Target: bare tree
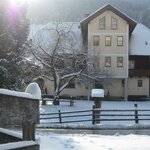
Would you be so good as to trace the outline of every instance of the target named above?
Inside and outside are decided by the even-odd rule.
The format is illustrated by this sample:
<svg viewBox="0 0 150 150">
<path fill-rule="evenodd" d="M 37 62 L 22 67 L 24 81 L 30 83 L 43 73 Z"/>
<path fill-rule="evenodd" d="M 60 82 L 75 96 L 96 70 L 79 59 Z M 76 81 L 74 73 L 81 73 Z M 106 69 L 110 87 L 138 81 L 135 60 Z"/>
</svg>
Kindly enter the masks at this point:
<svg viewBox="0 0 150 150">
<path fill-rule="evenodd" d="M 67 23 L 58 23 L 59 22 L 52 24 L 52 23 L 47 25 L 42 28 L 38 34 L 37 33 L 32 36 L 33 37 L 29 44 L 30 48 L 31 51 L 34 57 L 43 65 L 43 69 L 45 70 L 45 73 L 41 76 L 54 82 L 54 104 L 56 104 L 60 93 L 68 86 L 70 82 L 77 78 L 85 81 L 88 81 L 85 79 L 98 80 L 103 78 L 98 77 L 98 74 L 88 74 L 88 58 L 88 54 L 85 50 L 82 44 L 80 29 L 79 30 L 77 24 Z"/>
<path fill-rule="evenodd" d="M 85 72 L 87 66 L 86 61 L 87 63 L 87 56 L 85 52 L 84 54 L 81 46 L 78 41 L 82 39 L 77 39 L 77 38 L 72 30 L 73 27 L 74 29 L 75 24 L 64 24 L 54 23 L 50 28 L 48 25 L 42 29 L 40 34 L 35 34 L 30 44 L 30 49 L 35 58 L 43 65 L 43 69 L 45 70 L 45 74 L 41 76 L 54 82 L 54 101 L 57 101 L 59 95 L 63 90 L 63 89 L 67 87 L 70 82 L 76 78 L 77 78 L 84 72 Z M 43 41 L 40 41 L 41 37 L 42 37 L 44 32 L 45 32 L 45 34 L 42 40 Z"/>
</svg>

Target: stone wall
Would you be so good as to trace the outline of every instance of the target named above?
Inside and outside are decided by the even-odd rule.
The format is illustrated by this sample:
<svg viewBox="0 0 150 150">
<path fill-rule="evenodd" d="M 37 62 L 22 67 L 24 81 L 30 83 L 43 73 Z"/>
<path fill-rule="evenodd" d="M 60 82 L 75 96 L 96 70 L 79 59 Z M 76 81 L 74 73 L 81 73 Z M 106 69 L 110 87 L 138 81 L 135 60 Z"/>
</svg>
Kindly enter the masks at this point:
<svg viewBox="0 0 150 150">
<path fill-rule="evenodd" d="M 16 133 L 13 131 L 6 129 L 0 128 L 0 149 L 8 149 L 12 148 L 10 149 L 23 150 L 38 150 L 40 149 L 40 145 L 39 145 L 38 141 L 34 140 L 36 141 L 30 140 L 31 141 L 27 140 L 27 141 L 23 139 L 21 134 Z"/>
<path fill-rule="evenodd" d="M 5 144 L 11 142 L 15 142 L 22 141 L 22 138 L 17 137 L 10 135 L 9 135 L 5 133 L 0 132 L 0 144 Z"/>
<path fill-rule="evenodd" d="M 15 127 L 19 126 L 20 127 L 24 121 L 30 121 L 37 124 L 38 122 L 39 124 L 39 100 L 26 98 L 21 97 L 13 96 L 8 95 L 0 94 L 0 127 L 5 127 L 3 128 L 10 127 Z"/>
</svg>

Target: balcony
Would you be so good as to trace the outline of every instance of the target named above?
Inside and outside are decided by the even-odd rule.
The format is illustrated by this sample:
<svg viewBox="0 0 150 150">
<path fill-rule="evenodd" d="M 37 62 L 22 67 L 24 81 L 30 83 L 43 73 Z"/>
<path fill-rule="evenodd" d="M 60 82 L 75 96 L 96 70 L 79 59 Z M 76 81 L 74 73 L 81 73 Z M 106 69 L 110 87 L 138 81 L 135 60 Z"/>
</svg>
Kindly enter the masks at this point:
<svg viewBox="0 0 150 150">
<path fill-rule="evenodd" d="M 132 77 L 136 77 L 134 76 L 140 77 L 147 76 L 145 77 L 150 77 L 150 69 L 129 69 L 129 76 Z"/>
</svg>

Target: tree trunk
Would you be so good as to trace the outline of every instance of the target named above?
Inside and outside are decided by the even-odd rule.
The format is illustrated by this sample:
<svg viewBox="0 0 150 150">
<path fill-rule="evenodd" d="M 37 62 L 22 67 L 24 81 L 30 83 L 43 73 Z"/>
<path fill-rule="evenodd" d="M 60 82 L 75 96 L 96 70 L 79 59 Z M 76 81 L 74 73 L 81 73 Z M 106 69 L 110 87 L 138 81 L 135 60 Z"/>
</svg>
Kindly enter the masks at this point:
<svg viewBox="0 0 150 150">
<path fill-rule="evenodd" d="M 54 96 L 53 105 L 59 105 L 60 104 L 59 100 L 59 96 L 57 94 L 55 95 Z"/>
<path fill-rule="evenodd" d="M 59 78 L 58 80 L 58 74 L 57 76 L 55 70 L 54 72 L 54 96 L 53 105 L 59 105 L 60 104 L 59 101 L 59 87 L 58 86 L 60 85 L 57 85 L 61 83 L 58 83 Z"/>
</svg>

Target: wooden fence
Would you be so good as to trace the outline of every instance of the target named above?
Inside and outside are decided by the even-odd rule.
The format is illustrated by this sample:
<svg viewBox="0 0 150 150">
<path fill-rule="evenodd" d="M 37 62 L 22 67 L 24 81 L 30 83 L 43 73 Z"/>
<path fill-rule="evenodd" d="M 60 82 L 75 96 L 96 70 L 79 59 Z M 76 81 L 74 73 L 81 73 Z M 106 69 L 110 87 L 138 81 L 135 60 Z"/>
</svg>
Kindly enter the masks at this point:
<svg viewBox="0 0 150 150">
<path fill-rule="evenodd" d="M 98 109 L 94 107 L 90 110 L 77 111 L 63 112 L 59 110 L 58 111 L 57 113 L 46 113 L 40 114 L 40 122 L 43 123 L 43 122 L 48 123 L 66 123 L 83 122 L 90 122 L 93 124 L 99 123 L 102 121 L 107 121 L 111 122 L 116 121 L 120 122 L 123 121 L 134 121 L 137 125 L 141 120 L 145 121 L 150 120 L 150 109 L 138 109 L 138 107 L 136 103 L 134 109 Z"/>
<path fill-rule="evenodd" d="M 60 104 L 61 103 L 67 103 L 71 106 L 74 106 L 75 100 L 74 102 L 74 97 L 70 96 L 59 96 L 59 99 L 56 101 Z M 50 102 L 53 102 L 54 101 L 54 97 L 55 96 L 46 94 L 44 95 L 43 93 L 42 98 L 42 102 L 41 100 L 42 104 L 43 105 L 47 105 L 49 101 Z"/>
</svg>

